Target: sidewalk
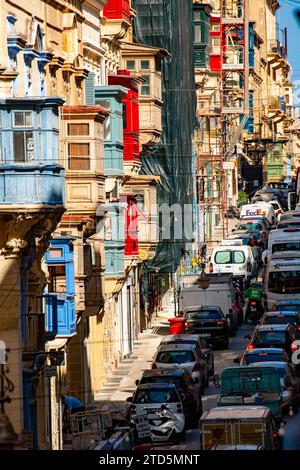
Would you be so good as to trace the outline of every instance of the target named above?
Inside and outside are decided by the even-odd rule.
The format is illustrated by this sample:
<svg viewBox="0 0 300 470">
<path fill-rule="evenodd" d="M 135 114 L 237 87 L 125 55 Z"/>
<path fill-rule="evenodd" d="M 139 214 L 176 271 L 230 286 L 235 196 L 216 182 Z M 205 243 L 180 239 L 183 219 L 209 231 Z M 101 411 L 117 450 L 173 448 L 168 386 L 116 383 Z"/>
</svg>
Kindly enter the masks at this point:
<svg viewBox="0 0 300 470">
<path fill-rule="evenodd" d="M 124 359 L 107 379 L 104 385 L 95 396 L 95 405 L 102 406 L 107 409 L 113 408 L 122 410 L 127 398 L 132 395 L 136 388 L 135 381 L 140 378 L 143 370 L 151 368 L 152 359 L 163 336 L 169 333 L 169 324 L 168 319 L 174 315 L 165 308 L 158 316 L 154 323 L 153 328 L 144 331 L 139 338 L 134 344 L 133 351 L 129 358 Z"/>
</svg>

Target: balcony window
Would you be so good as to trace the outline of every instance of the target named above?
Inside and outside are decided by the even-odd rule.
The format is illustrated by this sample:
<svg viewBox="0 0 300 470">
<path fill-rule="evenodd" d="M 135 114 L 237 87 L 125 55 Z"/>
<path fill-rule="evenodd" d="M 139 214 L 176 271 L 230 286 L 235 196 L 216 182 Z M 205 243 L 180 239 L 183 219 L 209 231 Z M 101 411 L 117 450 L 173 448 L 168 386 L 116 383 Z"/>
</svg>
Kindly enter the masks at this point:
<svg viewBox="0 0 300 470">
<path fill-rule="evenodd" d="M 48 265 L 49 277 L 49 279 L 48 292 L 51 293 L 66 292 L 66 269 L 65 264 L 58 264 L 56 265 Z"/>
<path fill-rule="evenodd" d="M 135 60 L 127 60 L 126 63 L 126 69 L 131 71 L 135 71 L 136 69 L 136 65 Z"/>
<path fill-rule="evenodd" d="M 148 60 L 141 60 L 141 70 L 149 70 L 150 68 L 150 61 Z"/>
<path fill-rule="evenodd" d="M 201 12 L 199 11 L 194 11 L 194 20 L 197 21 L 201 21 Z"/>
<path fill-rule="evenodd" d="M 220 37 L 212 37 L 211 40 L 211 53 L 214 54 L 220 54 L 221 50 L 220 45 Z"/>
<path fill-rule="evenodd" d="M 27 127 L 32 127 L 32 113 L 30 112 L 14 112 L 13 115 L 13 126 L 16 127 L 24 127 L 29 128 Z"/>
<path fill-rule="evenodd" d="M 194 27 L 194 42 L 200 44 L 198 43 L 202 43 L 202 26 L 196 24 Z"/>
<path fill-rule="evenodd" d="M 13 131 L 13 140 L 14 162 L 29 162 L 34 160 L 34 146 L 33 133 L 30 131 Z"/>
<path fill-rule="evenodd" d="M 213 24 L 211 27 L 211 31 L 214 32 L 219 32 L 220 30 L 220 25 L 218 24 Z"/>
<path fill-rule="evenodd" d="M 72 124 L 68 124 L 68 135 L 71 136 L 77 136 L 75 135 L 85 136 L 89 135 L 89 124 L 81 123 Z"/>
<path fill-rule="evenodd" d="M 68 164 L 69 170 L 79 171 L 82 170 L 87 171 L 85 170 L 90 170 L 90 144 L 86 143 L 68 143 Z"/>
<path fill-rule="evenodd" d="M 141 83 L 141 95 L 144 96 L 150 96 L 150 76 L 148 75 L 143 75 L 141 76 L 144 81 L 144 82 Z"/>
</svg>

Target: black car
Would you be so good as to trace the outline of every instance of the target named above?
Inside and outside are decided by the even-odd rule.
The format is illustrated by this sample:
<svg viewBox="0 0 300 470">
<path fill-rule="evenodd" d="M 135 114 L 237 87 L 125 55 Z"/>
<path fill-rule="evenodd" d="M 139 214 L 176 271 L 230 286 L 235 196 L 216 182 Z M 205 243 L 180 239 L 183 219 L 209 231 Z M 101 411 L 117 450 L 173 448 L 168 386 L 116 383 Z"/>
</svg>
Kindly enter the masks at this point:
<svg viewBox="0 0 300 470">
<path fill-rule="evenodd" d="M 186 333 L 197 334 L 213 346 L 218 346 L 222 349 L 228 349 L 229 341 L 229 327 L 227 319 L 220 307 L 216 306 L 204 306 L 200 307 L 191 307 L 185 310 L 184 315 L 186 322 Z"/>
<path fill-rule="evenodd" d="M 252 363 L 265 362 L 289 362 L 289 357 L 283 349 L 279 348 L 256 348 L 252 350 L 246 350 L 243 354 L 242 358 L 234 358 L 234 362 L 244 366 Z"/>
<path fill-rule="evenodd" d="M 286 324 L 290 324 L 294 326 L 296 330 L 296 337 L 300 339 L 300 312 L 294 311 L 281 311 L 277 310 L 270 312 L 266 312 L 263 316 L 261 320 L 261 325 L 271 325 Z"/>
<path fill-rule="evenodd" d="M 272 348 L 272 347 L 284 349 L 290 359 L 292 355 L 298 348 L 298 346 L 295 342 L 296 338 L 296 330 L 292 325 L 288 324 L 282 324 L 278 325 L 260 325 L 256 327 L 253 333 L 252 337 L 249 335 L 244 336 L 252 341 L 247 345 L 247 350 L 252 350 L 258 348 Z"/>
<path fill-rule="evenodd" d="M 199 383 L 195 383 L 190 373 L 185 369 L 158 369 L 156 370 L 145 370 L 140 380 L 135 381 L 136 385 L 159 383 L 170 383 L 175 385 L 181 399 L 184 413 L 186 418 L 186 427 L 190 427 L 193 428 L 197 426 L 199 419 L 202 414 L 202 409 L 201 388 Z"/>
</svg>

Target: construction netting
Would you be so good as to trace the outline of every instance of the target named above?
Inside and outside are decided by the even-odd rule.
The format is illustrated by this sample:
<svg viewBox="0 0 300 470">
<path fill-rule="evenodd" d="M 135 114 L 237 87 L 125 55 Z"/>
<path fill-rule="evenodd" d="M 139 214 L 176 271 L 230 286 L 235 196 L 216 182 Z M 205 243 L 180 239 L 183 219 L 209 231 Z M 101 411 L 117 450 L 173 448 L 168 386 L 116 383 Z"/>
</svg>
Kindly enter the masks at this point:
<svg viewBox="0 0 300 470">
<path fill-rule="evenodd" d="M 134 23 L 134 35 L 136 41 L 153 46 L 166 49 L 170 55 L 162 61 L 162 94 L 163 104 L 162 121 L 163 133 L 161 139 L 161 144 L 152 146 L 142 157 L 142 171 L 147 174 L 159 175 L 161 179 L 158 189 L 158 204 L 166 204 L 170 207 L 175 204 L 180 204 L 183 215 L 184 205 L 193 205 L 193 134 L 196 123 L 196 93 L 194 67 L 193 34 L 193 0 L 134 0 L 133 5 L 137 13 Z M 180 223 L 184 224 L 184 217 L 179 218 L 171 214 L 171 220 L 162 222 L 170 225 L 171 237 L 167 240 L 165 236 L 169 229 L 160 224 L 160 241 L 156 256 L 152 261 L 147 263 L 148 272 L 155 268 L 157 272 L 175 272 L 186 249 L 186 242 L 191 241 L 187 235 L 186 227 L 182 226 L 182 237 L 178 239 L 174 237 L 174 225 Z M 190 212 L 191 221 L 193 216 Z"/>
</svg>

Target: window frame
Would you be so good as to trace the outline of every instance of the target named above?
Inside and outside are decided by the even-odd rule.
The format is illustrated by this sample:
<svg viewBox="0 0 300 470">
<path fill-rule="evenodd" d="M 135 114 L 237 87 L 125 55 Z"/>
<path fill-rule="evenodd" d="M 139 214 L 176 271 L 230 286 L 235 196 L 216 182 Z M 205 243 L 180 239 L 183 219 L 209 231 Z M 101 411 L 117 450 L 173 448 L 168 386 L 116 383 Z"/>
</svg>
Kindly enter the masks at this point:
<svg viewBox="0 0 300 470">
<path fill-rule="evenodd" d="M 149 74 L 144 74 L 140 76 L 143 79 L 147 78 L 149 81 L 149 83 L 142 82 L 140 85 L 140 93 L 141 97 L 150 97 L 151 95 L 151 75 Z M 145 94 L 142 93 L 142 91 L 144 87 L 148 87 L 149 89 L 149 93 Z"/>
<path fill-rule="evenodd" d="M 20 128 L 16 128 L 19 130 L 13 130 L 12 134 L 13 144 L 13 159 L 14 163 L 21 163 L 19 164 L 30 163 L 34 161 L 35 161 L 35 148 L 34 135 L 33 130 L 26 129 Z M 15 145 L 18 146 L 18 143 L 15 143 L 15 135 L 22 135 L 23 137 L 23 151 L 24 159 L 22 160 L 16 160 L 15 155 L 16 154 L 15 149 Z M 31 134 L 31 138 L 33 143 L 33 149 L 31 149 L 31 150 L 27 148 L 27 141 L 28 135 L 26 134 Z M 32 151 L 33 153 L 33 157 L 29 159 L 28 156 L 28 152 L 29 152 Z"/>
<path fill-rule="evenodd" d="M 33 127 L 33 115 L 32 111 L 13 111 L 12 114 L 12 128 L 21 129 L 32 129 Z M 17 114 L 23 114 L 25 117 L 25 114 L 29 114 L 31 118 L 31 123 L 30 125 L 26 125 L 26 117 L 24 120 L 24 126 L 23 124 L 19 125 L 15 123 L 16 115 Z"/>
<path fill-rule="evenodd" d="M 91 171 L 91 147 L 90 142 L 75 142 L 71 141 L 67 143 L 67 149 L 68 167 L 67 165 L 68 171 L 72 171 L 81 172 L 81 171 L 86 172 Z M 70 155 L 70 151 L 71 145 L 87 145 L 89 150 L 87 155 Z M 78 159 L 84 159 L 86 158 L 89 164 L 89 168 L 88 169 L 84 169 L 80 168 L 78 169 L 70 168 L 71 158 L 74 162 Z"/>
<path fill-rule="evenodd" d="M 136 59 L 127 59 L 125 60 L 126 70 L 132 71 L 136 71 Z M 134 64 L 134 68 L 129 68 L 128 66 L 128 62 L 133 62 Z"/>
<path fill-rule="evenodd" d="M 143 71 L 150 71 L 150 60 L 148 59 L 143 59 L 141 60 L 140 61 L 140 70 Z M 143 62 L 147 62 L 148 63 L 148 67 L 144 68 L 143 68 L 142 64 Z"/>
</svg>

